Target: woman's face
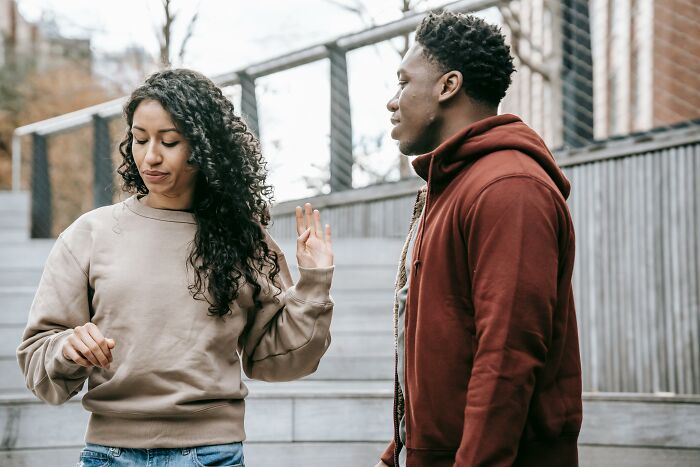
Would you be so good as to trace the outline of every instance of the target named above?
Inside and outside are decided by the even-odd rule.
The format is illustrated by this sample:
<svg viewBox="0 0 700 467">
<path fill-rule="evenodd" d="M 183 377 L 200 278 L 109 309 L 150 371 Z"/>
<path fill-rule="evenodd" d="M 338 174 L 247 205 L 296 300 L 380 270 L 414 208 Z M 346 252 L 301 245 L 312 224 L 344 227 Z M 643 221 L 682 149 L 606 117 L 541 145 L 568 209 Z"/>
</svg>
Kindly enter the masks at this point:
<svg viewBox="0 0 700 467">
<path fill-rule="evenodd" d="M 196 167 L 187 163 L 190 156 L 190 148 L 184 136 L 178 131 L 169 114 L 158 101 L 149 99 L 141 102 L 135 110 L 131 129 L 133 136 L 132 153 L 140 175 L 149 191 L 148 195 L 145 199 L 147 204 L 152 207 L 166 209 L 187 209 L 191 207 L 197 171 Z"/>
</svg>

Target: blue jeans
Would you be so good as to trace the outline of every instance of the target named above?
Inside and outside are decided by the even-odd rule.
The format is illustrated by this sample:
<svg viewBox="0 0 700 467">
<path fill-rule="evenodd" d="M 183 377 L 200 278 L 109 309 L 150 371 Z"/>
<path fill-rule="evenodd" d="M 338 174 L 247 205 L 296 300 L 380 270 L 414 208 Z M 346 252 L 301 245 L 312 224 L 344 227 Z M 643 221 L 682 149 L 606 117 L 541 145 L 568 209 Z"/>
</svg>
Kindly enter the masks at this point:
<svg viewBox="0 0 700 467">
<path fill-rule="evenodd" d="M 231 467 L 244 467 L 244 460 L 242 443 L 236 443 L 186 448 L 135 449 L 111 447 L 88 443 L 81 453 L 78 467 L 157 467 L 161 466 L 176 467 L 197 467 L 208 466 Z"/>
</svg>

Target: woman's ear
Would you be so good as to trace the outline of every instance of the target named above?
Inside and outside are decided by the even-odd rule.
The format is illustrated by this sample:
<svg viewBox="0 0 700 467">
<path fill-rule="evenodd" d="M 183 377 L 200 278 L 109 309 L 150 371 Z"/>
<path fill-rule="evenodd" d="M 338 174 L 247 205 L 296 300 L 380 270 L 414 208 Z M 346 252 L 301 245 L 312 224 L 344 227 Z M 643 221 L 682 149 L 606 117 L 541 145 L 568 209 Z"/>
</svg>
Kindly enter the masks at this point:
<svg viewBox="0 0 700 467">
<path fill-rule="evenodd" d="M 440 79 L 441 91 L 439 97 L 439 102 L 444 102 L 450 99 L 462 90 L 463 77 L 460 71 L 449 71 L 443 75 Z"/>
</svg>

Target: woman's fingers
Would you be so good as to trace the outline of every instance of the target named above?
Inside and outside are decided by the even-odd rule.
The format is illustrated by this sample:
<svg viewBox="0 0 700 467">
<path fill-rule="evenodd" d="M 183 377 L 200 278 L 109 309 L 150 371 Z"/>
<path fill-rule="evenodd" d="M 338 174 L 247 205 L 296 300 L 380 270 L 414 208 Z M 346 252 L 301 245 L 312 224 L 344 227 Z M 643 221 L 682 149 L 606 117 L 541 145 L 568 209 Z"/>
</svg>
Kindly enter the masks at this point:
<svg viewBox="0 0 700 467">
<path fill-rule="evenodd" d="M 305 220 L 306 222 L 305 227 L 314 230 L 312 207 L 310 203 L 306 203 L 305 206 Z"/>
<path fill-rule="evenodd" d="M 304 248 L 306 243 L 310 237 L 311 233 L 311 229 L 307 229 L 298 237 L 297 242 L 298 244 L 297 249 L 301 248 L 303 246 Z"/>
<path fill-rule="evenodd" d="M 94 366 L 101 366 L 97 359 L 92 353 L 89 348 L 85 345 L 76 332 L 75 334 L 68 338 L 72 346 L 82 357 L 90 362 Z"/>
<path fill-rule="evenodd" d="M 306 229 L 304 225 L 303 211 L 301 207 L 297 206 L 295 210 L 296 223 L 296 227 L 297 235 L 300 236 L 304 231 Z"/>
<path fill-rule="evenodd" d="M 69 344 L 64 347 L 64 356 L 77 364 L 86 368 L 91 368 L 89 367 L 95 366 L 87 360 L 74 349 L 72 345 Z"/>
<path fill-rule="evenodd" d="M 92 323 L 89 323 L 84 326 L 94 341 L 99 347 L 103 354 L 107 359 L 107 364 L 111 363 L 113 359 L 110 348 L 106 340 L 96 325 Z"/>
<path fill-rule="evenodd" d="M 323 229 L 321 223 L 320 217 L 320 213 L 318 210 L 314 210 L 313 212 L 314 228 L 314 232 L 316 236 L 320 239 L 324 238 L 323 237 Z"/>
<path fill-rule="evenodd" d="M 89 329 L 93 326 L 89 325 L 75 327 L 75 335 L 78 336 L 81 342 L 82 346 L 76 346 L 76 349 L 79 351 L 95 365 L 107 368 L 109 366 L 110 360 L 104 353 L 101 348 L 90 333 Z"/>
<path fill-rule="evenodd" d="M 326 224 L 325 227 L 325 241 L 330 248 L 332 244 L 331 228 L 330 224 Z"/>
</svg>

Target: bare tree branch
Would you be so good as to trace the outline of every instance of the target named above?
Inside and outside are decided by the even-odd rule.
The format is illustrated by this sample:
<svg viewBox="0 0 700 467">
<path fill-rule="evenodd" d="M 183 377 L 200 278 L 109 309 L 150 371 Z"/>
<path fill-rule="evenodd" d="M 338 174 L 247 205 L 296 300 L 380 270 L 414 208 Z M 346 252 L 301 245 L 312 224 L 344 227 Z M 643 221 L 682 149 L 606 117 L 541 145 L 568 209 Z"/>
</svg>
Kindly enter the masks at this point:
<svg viewBox="0 0 700 467">
<path fill-rule="evenodd" d="M 179 63 L 182 64 L 184 60 L 184 58 L 186 51 L 186 47 L 193 34 L 196 23 L 198 19 L 201 2 L 197 7 L 195 13 L 190 20 L 187 29 L 186 34 L 181 44 L 180 50 L 178 56 Z"/>
<path fill-rule="evenodd" d="M 170 11 L 171 0 L 162 0 L 162 4 L 164 8 L 165 17 L 165 21 L 161 28 L 160 45 L 160 62 L 162 67 L 166 68 L 171 65 L 170 54 L 171 34 L 172 28 L 175 18 L 175 14 Z"/>
<path fill-rule="evenodd" d="M 325 0 L 326 2 L 331 4 L 337 7 L 347 11 L 353 13 L 359 17 L 363 24 L 367 27 L 372 27 L 376 25 L 376 21 L 368 12 L 366 8 L 361 1 L 357 0 L 351 5 L 342 2 L 337 0 Z"/>
</svg>

